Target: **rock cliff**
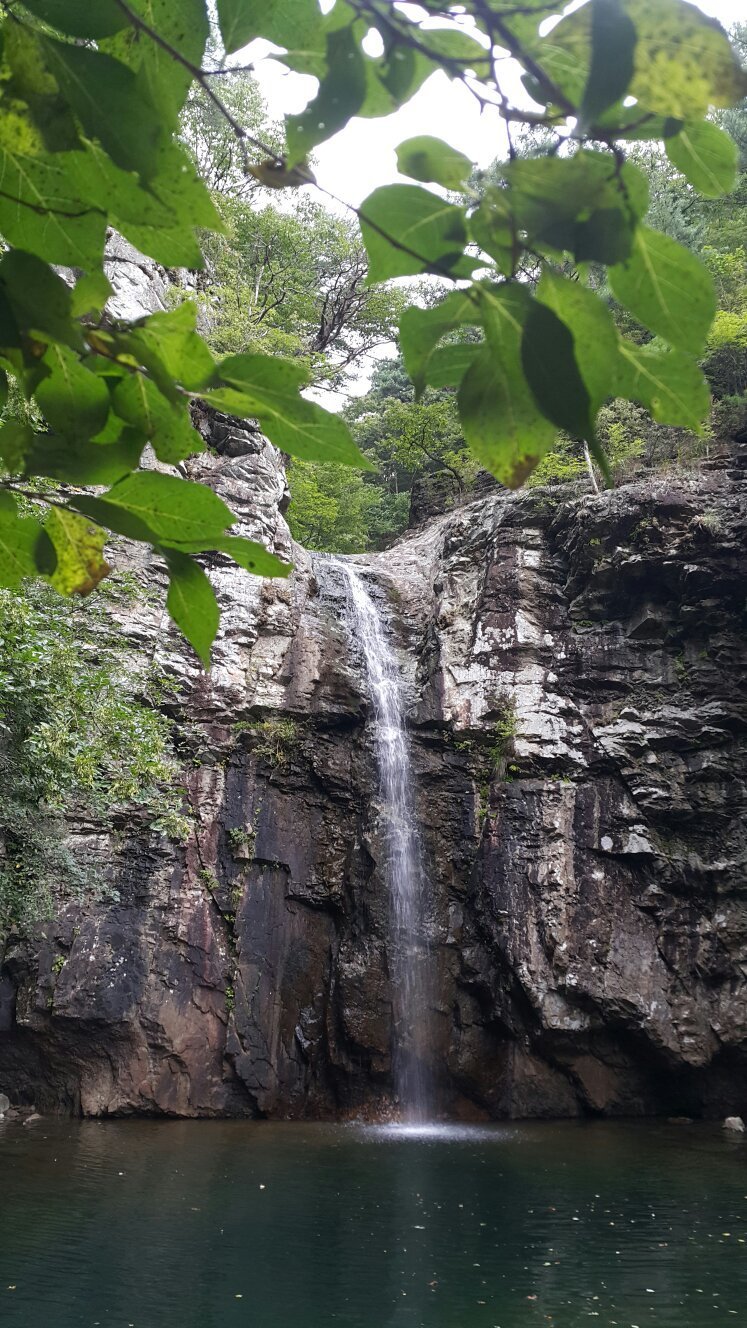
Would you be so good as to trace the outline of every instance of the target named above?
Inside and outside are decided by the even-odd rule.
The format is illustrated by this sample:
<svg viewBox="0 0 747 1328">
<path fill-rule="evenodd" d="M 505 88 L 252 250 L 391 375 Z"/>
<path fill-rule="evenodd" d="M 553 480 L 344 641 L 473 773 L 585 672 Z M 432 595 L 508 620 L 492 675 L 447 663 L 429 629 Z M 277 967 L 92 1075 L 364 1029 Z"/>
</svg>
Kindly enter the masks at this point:
<svg viewBox="0 0 747 1328">
<path fill-rule="evenodd" d="M 417 803 L 429 889 L 428 940 L 434 977 L 431 1064 L 444 1113 L 474 1117 L 656 1113 L 721 1115 L 747 1107 L 747 966 L 745 604 L 746 472 L 735 458 L 693 474 L 651 478 L 596 497 L 579 489 L 488 490 L 472 503 L 426 521 L 387 553 L 355 559 L 388 622 L 406 682 Z M 288 582 L 255 580 L 216 554 L 208 564 L 224 613 L 209 679 L 165 617 L 160 567 L 140 557 L 138 596 L 115 607 L 133 670 L 154 666 L 179 685 L 170 706 L 195 828 L 186 847 L 146 830 L 134 811 L 112 834 L 96 823 L 71 824 L 71 843 L 112 889 L 108 902 L 67 902 L 31 936 L 10 938 L 0 969 L 0 1090 L 43 1111 L 316 1117 L 387 1113 L 391 1103 L 392 1020 L 387 900 L 363 662 L 346 626 L 343 584 L 333 564 L 293 546 L 283 514 L 289 498 L 280 456 L 252 427 L 213 414 L 198 421 L 212 447 L 188 466 L 230 502 L 243 532 L 296 563 Z M 157 274 L 115 254 L 119 296 L 129 310 L 152 300 Z"/>
<path fill-rule="evenodd" d="M 428 929 L 435 980 L 432 1062 L 443 1111 L 468 1116 L 676 1113 L 720 1114 L 746 1106 L 747 970 L 744 604 L 747 495 L 742 468 L 734 462 L 694 475 L 649 479 L 600 496 L 548 488 L 512 495 L 496 490 L 411 532 L 390 552 L 355 560 L 387 615 L 406 676 L 416 789 L 430 897 Z M 57 918 L 7 946 L 0 984 L 0 1088 L 44 1111 L 312 1117 L 387 1112 L 391 1094 L 392 1025 L 386 887 L 382 878 L 376 784 L 361 660 L 345 626 L 343 587 L 333 565 L 292 546 L 282 513 L 288 498 L 280 457 L 260 435 L 223 417 L 204 419 L 213 450 L 189 464 L 234 507 L 244 532 L 296 562 L 290 581 L 257 581 L 216 556 L 210 568 L 224 611 L 210 679 L 164 618 L 158 566 L 142 563 L 143 594 L 117 610 L 135 669 L 154 662 L 182 688 L 172 707 L 196 829 L 186 848 L 142 830 L 135 815 L 113 838 L 91 823 L 71 827 L 73 842 L 117 892 L 115 902 L 61 904 Z"/>
</svg>

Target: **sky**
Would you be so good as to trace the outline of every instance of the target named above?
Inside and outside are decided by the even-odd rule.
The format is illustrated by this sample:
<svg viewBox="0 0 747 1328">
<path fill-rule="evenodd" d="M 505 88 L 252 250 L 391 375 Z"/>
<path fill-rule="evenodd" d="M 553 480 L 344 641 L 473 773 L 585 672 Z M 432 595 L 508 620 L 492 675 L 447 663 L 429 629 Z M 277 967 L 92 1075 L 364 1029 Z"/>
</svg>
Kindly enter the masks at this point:
<svg viewBox="0 0 747 1328">
<path fill-rule="evenodd" d="M 345 129 L 315 150 L 315 171 L 319 184 L 347 203 L 356 206 L 376 187 L 403 179 L 396 170 L 395 147 L 406 138 L 423 133 L 441 138 L 464 153 L 482 167 L 489 165 L 505 148 L 505 133 L 497 115 L 481 113 L 476 101 L 463 85 L 450 81 L 444 73 L 433 74 L 410 102 L 391 116 L 371 120 L 353 119 Z M 308 77 L 291 74 L 272 59 L 258 59 L 255 70 L 271 115 L 276 117 L 300 111 L 314 94 L 317 81 Z M 745 18 L 745 0 L 700 0 L 699 7 L 727 27 Z M 247 49 L 240 57 L 256 59 L 255 51 L 270 48 L 264 43 Z M 654 8 L 657 0 L 649 0 Z"/>
</svg>

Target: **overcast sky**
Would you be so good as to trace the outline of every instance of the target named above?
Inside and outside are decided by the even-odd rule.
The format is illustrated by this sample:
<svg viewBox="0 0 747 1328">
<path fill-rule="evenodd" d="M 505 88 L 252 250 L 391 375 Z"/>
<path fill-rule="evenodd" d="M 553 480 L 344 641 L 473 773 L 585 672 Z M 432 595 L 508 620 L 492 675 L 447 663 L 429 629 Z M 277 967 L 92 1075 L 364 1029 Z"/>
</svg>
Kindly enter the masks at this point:
<svg viewBox="0 0 747 1328">
<path fill-rule="evenodd" d="M 315 151 L 316 172 L 319 183 L 349 204 L 356 205 L 377 186 L 398 180 L 394 150 L 397 144 L 412 135 L 427 133 L 441 138 L 462 151 L 481 166 L 486 166 L 505 150 L 505 135 L 497 116 L 481 114 L 476 101 L 461 84 L 452 82 L 442 73 L 432 75 L 410 102 L 393 115 L 373 120 L 353 119 L 346 128 Z M 256 72 L 271 114 L 276 117 L 301 110 L 315 91 L 316 80 L 286 73 L 277 62 L 266 59 L 257 62 Z M 699 8 L 717 18 L 727 27 L 745 17 L 745 0 L 700 0 Z M 256 45 L 241 55 L 255 57 Z M 655 9 L 657 0 L 649 0 Z"/>
</svg>

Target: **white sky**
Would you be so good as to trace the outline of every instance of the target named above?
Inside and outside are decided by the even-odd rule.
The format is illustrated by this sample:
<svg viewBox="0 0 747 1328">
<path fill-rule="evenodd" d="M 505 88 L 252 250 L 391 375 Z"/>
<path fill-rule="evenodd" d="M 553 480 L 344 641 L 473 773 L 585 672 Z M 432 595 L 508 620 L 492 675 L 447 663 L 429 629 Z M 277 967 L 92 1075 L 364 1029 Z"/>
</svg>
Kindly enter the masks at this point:
<svg viewBox="0 0 747 1328">
<path fill-rule="evenodd" d="M 375 187 L 402 179 L 397 172 L 394 148 L 403 140 L 417 134 L 430 134 L 443 139 L 482 166 L 488 166 L 505 148 L 505 135 L 498 116 L 482 114 L 475 99 L 461 84 L 452 82 L 442 73 L 431 76 L 409 103 L 391 116 L 370 120 L 354 118 L 345 129 L 315 150 L 315 171 L 320 184 L 349 204 L 358 205 Z M 317 82 L 308 77 L 287 73 L 276 61 L 265 59 L 257 62 L 256 74 L 272 117 L 300 111 L 314 94 Z M 727 27 L 746 17 L 746 0 L 699 0 L 699 7 Z M 240 55 L 256 58 L 254 47 Z M 649 0 L 654 8 L 657 0 Z"/>
</svg>

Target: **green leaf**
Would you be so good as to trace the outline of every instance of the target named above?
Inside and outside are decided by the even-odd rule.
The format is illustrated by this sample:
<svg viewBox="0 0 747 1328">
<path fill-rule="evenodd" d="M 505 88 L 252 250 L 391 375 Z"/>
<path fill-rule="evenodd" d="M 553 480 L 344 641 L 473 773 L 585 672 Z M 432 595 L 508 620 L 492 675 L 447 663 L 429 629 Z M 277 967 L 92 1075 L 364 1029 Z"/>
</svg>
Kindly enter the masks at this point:
<svg viewBox="0 0 747 1328">
<path fill-rule="evenodd" d="M 521 360 L 525 375 L 535 400 L 546 417 L 573 437 L 587 440 L 594 431 L 590 397 L 575 359 L 573 335 L 552 309 L 537 301 L 533 301 L 524 325 L 521 346 Z"/>
<path fill-rule="evenodd" d="M 67 508 L 52 507 L 48 513 L 44 529 L 53 546 L 57 560 L 55 571 L 49 578 L 52 585 L 60 594 L 67 595 L 75 594 L 86 595 L 95 588 L 111 569 L 102 556 L 106 537 L 104 532 L 85 518 L 78 515 Z"/>
<path fill-rule="evenodd" d="M 168 567 L 170 578 L 167 605 L 170 616 L 196 651 L 206 669 L 210 668 L 210 651 L 219 627 L 219 611 L 213 588 L 206 574 L 190 556 L 170 548 L 161 548 Z"/>
<path fill-rule="evenodd" d="M 468 291 L 456 290 L 438 304 L 430 308 L 422 308 L 415 306 L 405 309 L 400 318 L 400 346 L 407 371 L 419 396 L 431 380 L 430 371 L 436 348 L 443 337 L 461 325 L 477 324 L 482 320 L 477 302 Z"/>
<path fill-rule="evenodd" d="M 410 185 L 391 185 L 378 188 L 363 203 L 360 210 L 361 231 L 369 261 L 368 283 L 383 281 L 395 276 L 417 274 L 428 271 L 453 273 L 462 257 L 467 238 L 464 210 L 446 202 L 429 191 Z"/>
<path fill-rule="evenodd" d="M 71 307 L 74 317 L 81 317 L 95 313 L 100 314 L 113 293 L 112 286 L 103 271 L 95 271 L 90 274 L 79 276 L 71 293 Z"/>
<path fill-rule="evenodd" d="M 18 516 L 15 499 L 6 491 L 0 490 L 0 585 L 13 589 L 17 588 L 25 577 L 36 575 L 35 553 L 41 531 L 39 523 L 31 518 Z"/>
<path fill-rule="evenodd" d="M 112 394 L 112 406 L 119 417 L 140 431 L 150 441 L 159 460 L 171 464 L 204 451 L 204 442 L 200 434 L 192 427 L 186 402 L 173 405 L 164 397 L 152 381 L 140 373 L 135 373 L 117 383 Z"/>
<path fill-rule="evenodd" d="M 516 238 L 516 227 L 511 204 L 511 193 L 507 189 L 490 186 L 485 191 L 480 203 L 470 218 L 470 230 L 472 238 L 478 246 L 494 260 L 502 274 L 509 276 L 513 274 L 516 260 L 522 249 Z"/>
<path fill-rule="evenodd" d="M 109 412 L 109 394 L 103 380 L 90 372 L 66 346 L 52 345 L 47 351 L 42 362 L 49 374 L 38 385 L 35 392 L 36 400 L 49 425 L 59 434 L 91 437 L 103 427 Z"/>
<path fill-rule="evenodd" d="M 261 544 L 243 537 L 229 535 L 204 541 L 190 542 L 181 542 L 177 545 L 170 544 L 169 547 L 177 548 L 185 553 L 195 553 L 213 551 L 226 553 L 242 568 L 260 577 L 288 577 L 293 565 L 283 562 L 264 548 Z"/>
<path fill-rule="evenodd" d="M 133 538 L 170 542 L 202 540 L 221 534 L 235 521 L 233 514 L 217 495 L 203 485 L 155 472 L 136 473 L 119 482 L 100 499 L 76 495 L 75 506 L 122 534 L 137 530 Z"/>
<path fill-rule="evenodd" d="M 459 414 L 467 441 L 480 462 L 505 484 L 513 488 L 521 484 L 553 441 L 556 429 L 540 412 L 524 376 L 521 360 L 522 330 L 531 302 L 527 291 L 515 282 L 500 286 L 480 288 L 486 340 L 464 378 L 458 393 Z"/>
<path fill-rule="evenodd" d="M 610 268 L 609 281 L 615 298 L 640 321 L 675 347 L 696 355 L 701 352 L 716 309 L 716 299 L 711 275 L 698 258 L 672 239 L 641 225 L 636 231 L 632 256 L 627 262 Z"/>
<path fill-rule="evenodd" d="M 12 249 L 5 253 L 0 263 L 0 287 L 4 292 L 20 329 L 27 333 L 77 348 L 82 348 L 83 342 L 81 331 L 72 314 L 72 294 L 70 288 L 46 263 L 19 249 Z"/>
<path fill-rule="evenodd" d="M 590 0 L 591 48 L 590 69 L 579 112 L 581 123 L 592 124 L 602 112 L 624 97 L 633 75 L 636 38 L 635 26 L 625 12 L 622 0 Z"/>
<path fill-rule="evenodd" d="M 684 125 L 679 134 L 666 139 L 665 147 L 668 158 L 672 163 L 700 193 L 708 197 L 717 197 L 730 192 L 736 184 L 739 155 L 737 145 L 729 134 L 711 121 L 702 121 Z"/>
<path fill-rule="evenodd" d="M 614 363 L 610 386 L 611 393 L 639 402 L 646 407 L 656 422 L 689 428 L 699 433 L 710 409 L 710 391 L 706 380 L 696 361 L 681 351 L 652 346 L 640 347 L 620 338 L 618 358 Z"/>
<path fill-rule="evenodd" d="M 429 358 L 427 369 L 427 377 L 428 385 L 434 388 L 455 387 L 460 384 L 466 372 L 472 365 L 480 349 L 479 343 L 462 343 L 460 344 L 450 344 L 436 349 Z"/>
<path fill-rule="evenodd" d="M 228 55 L 237 51 L 257 37 L 262 37 L 281 47 L 299 49 L 314 43 L 321 28 L 321 14 L 316 0 L 276 0 L 269 5 L 266 0 L 219 0 L 217 5 L 222 39 Z"/>
<path fill-rule="evenodd" d="M 647 110 L 688 121 L 704 117 L 710 106 L 725 107 L 737 104 L 747 93 L 747 72 L 743 70 L 723 28 L 694 5 L 678 0 L 657 0 L 655 5 L 648 0 L 626 0 L 626 9 L 636 28 L 635 71 L 630 91 Z"/>
<path fill-rule="evenodd" d="M 24 0 L 25 7 L 50 26 L 73 37 L 95 39 L 107 37 L 127 26 L 128 18 L 113 0 L 46 0 Z"/>
<path fill-rule="evenodd" d="M 311 149 L 343 127 L 361 108 L 366 97 L 367 83 L 364 56 L 351 26 L 329 32 L 327 40 L 327 71 L 321 81 L 317 96 L 300 115 L 289 116 L 286 122 L 287 136 L 288 163 L 293 166 L 306 159 Z"/>
<path fill-rule="evenodd" d="M 105 444 L 59 437 L 52 434 L 32 435 L 22 468 L 26 476 L 39 475 L 78 486 L 114 484 L 134 470 L 138 464 L 144 443 L 143 437 L 134 430 L 124 429 L 116 441 Z M 0 452 L 2 448 L 3 429 L 0 433 Z"/>
<path fill-rule="evenodd" d="M 6 420 L 0 427 L 0 457 L 3 463 L 3 469 L 12 474 L 18 475 L 25 472 L 27 457 L 33 447 L 34 439 L 33 431 L 30 426 L 15 420 Z M 4 491 L 0 489 L 0 498 Z"/>
<path fill-rule="evenodd" d="M 65 154 L 59 154 L 60 162 L 53 156 L 33 156 L 12 152 L 0 143 L 0 229 L 7 241 L 54 263 L 89 268 L 99 264 L 103 252 L 106 226 L 105 211 L 79 196 L 65 168 Z"/>
<path fill-rule="evenodd" d="M 139 91 L 159 112 L 163 122 L 177 129 L 178 115 L 184 105 L 192 80 L 191 71 L 174 58 L 170 51 L 146 36 L 133 32 L 130 58 L 127 62 L 135 69 Z M 209 24 L 205 0 L 134 0 L 127 0 L 130 6 L 167 44 L 194 66 L 200 67 L 209 33 Z"/>
<path fill-rule="evenodd" d="M 139 355 L 142 363 L 153 370 L 157 364 L 162 373 L 180 384 L 188 391 L 198 391 L 206 386 L 215 373 L 215 361 L 205 342 L 196 330 L 197 309 L 190 301 L 185 301 L 174 310 L 155 313 L 134 327 L 127 339 L 127 344 L 134 353 Z"/>
<path fill-rule="evenodd" d="M 292 455 L 316 461 L 332 461 L 372 470 L 371 465 L 356 447 L 346 423 L 340 417 L 299 396 L 298 389 L 306 383 L 307 370 L 274 356 L 246 354 L 229 357 L 218 366 L 218 376 L 224 384 L 202 394 L 206 401 L 230 413 L 257 418 L 266 434 L 276 446 Z"/>
<path fill-rule="evenodd" d="M 418 136 L 404 141 L 396 148 L 398 172 L 420 181 L 436 183 L 449 189 L 460 190 L 472 174 L 473 163 L 464 155 L 443 141 L 431 136 Z"/>
<path fill-rule="evenodd" d="M 0 412 L 4 410 L 8 402 L 9 390 L 9 383 L 8 376 L 5 370 L 0 367 Z"/>
<path fill-rule="evenodd" d="M 508 162 L 502 173 L 510 192 L 509 200 L 516 226 L 527 233 L 529 241 L 547 245 L 558 251 L 569 250 L 580 261 L 620 261 L 621 254 L 628 255 L 631 250 L 635 225 L 648 208 L 648 186 L 643 172 L 629 163 L 620 166 L 612 155 L 583 149 L 569 158 L 543 157 Z"/>
<path fill-rule="evenodd" d="M 610 381 L 610 366 L 615 362 L 618 351 L 618 334 L 609 310 L 603 300 L 579 281 L 563 277 L 546 269 L 537 288 L 537 298 L 551 309 L 572 333 L 574 357 L 590 398 L 592 417 L 612 392 Z"/>
<path fill-rule="evenodd" d="M 147 99 L 132 70 L 103 52 L 46 38 L 43 43 L 49 67 L 55 75 L 64 94 L 90 137 L 98 139 L 117 165 L 138 172 L 142 179 L 148 179 L 157 173 L 160 153 L 164 146 L 164 130 L 155 107 Z"/>
</svg>

